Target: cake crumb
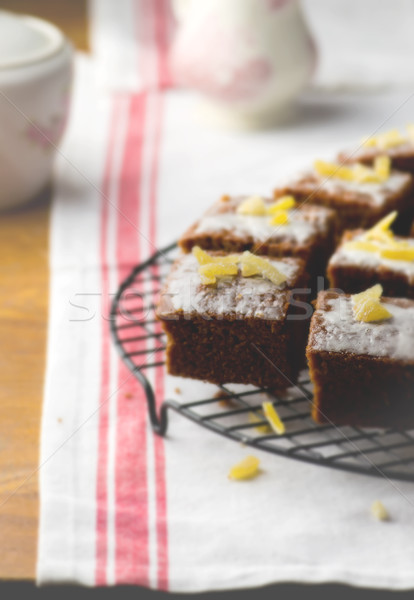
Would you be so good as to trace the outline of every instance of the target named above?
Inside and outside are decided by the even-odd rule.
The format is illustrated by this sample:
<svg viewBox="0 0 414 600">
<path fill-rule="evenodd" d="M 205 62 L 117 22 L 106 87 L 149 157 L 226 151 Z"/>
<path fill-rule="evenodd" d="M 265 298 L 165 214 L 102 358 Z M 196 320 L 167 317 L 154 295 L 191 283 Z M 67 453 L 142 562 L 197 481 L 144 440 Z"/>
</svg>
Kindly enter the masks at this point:
<svg viewBox="0 0 414 600">
<path fill-rule="evenodd" d="M 133 397 L 133 396 L 132 392 L 126 392 L 124 396 L 127 399 L 132 399 Z"/>
<path fill-rule="evenodd" d="M 380 521 L 386 521 L 390 520 L 390 517 L 388 512 L 384 505 L 383 505 L 381 501 L 377 500 L 376 499 L 371 506 L 371 513 L 374 517 L 375 518 Z"/>
<path fill-rule="evenodd" d="M 181 394 L 181 389 L 178 387 L 177 386 L 174 390 L 175 393 L 177 394 Z"/>
<path fill-rule="evenodd" d="M 58 423 L 62 423 L 63 422 L 62 418 L 58 417 L 60 418 L 57 419 Z"/>
<path fill-rule="evenodd" d="M 225 408 L 229 408 L 238 406 L 236 402 L 234 400 L 232 396 L 223 390 L 219 390 L 214 394 L 214 398 L 218 400 L 219 401 L 219 405 Z"/>
<path fill-rule="evenodd" d="M 230 196 L 226 194 L 224 196 L 223 194 L 220 200 L 222 202 L 229 202 L 230 200 Z"/>
</svg>

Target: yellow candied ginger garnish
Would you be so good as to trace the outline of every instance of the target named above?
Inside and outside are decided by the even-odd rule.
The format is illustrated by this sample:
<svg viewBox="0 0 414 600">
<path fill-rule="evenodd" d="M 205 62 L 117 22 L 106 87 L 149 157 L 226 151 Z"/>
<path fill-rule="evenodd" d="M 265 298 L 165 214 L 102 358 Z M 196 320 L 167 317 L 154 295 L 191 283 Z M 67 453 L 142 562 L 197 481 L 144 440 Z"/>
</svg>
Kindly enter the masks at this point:
<svg viewBox="0 0 414 600">
<path fill-rule="evenodd" d="M 246 262 L 242 264 L 242 268 L 241 273 L 243 277 L 250 277 L 262 274 L 261 267 L 255 264 L 254 264 Z"/>
<path fill-rule="evenodd" d="M 353 166 L 353 180 L 358 183 L 379 183 L 379 178 L 376 173 L 373 169 L 367 166 L 360 163 L 358 163 Z"/>
<path fill-rule="evenodd" d="M 201 282 L 205 285 L 211 285 L 216 283 L 217 277 L 234 276 L 238 274 L 238 266 L 240 263 L 241 269 L 241 273 L 243 277 L 250 277 L 256 275 L 260 275 L 278 286 L 285 282 L 287 278 L 285 274 L 280 271 L 265 258 L 260 257 L 246 251 L 242 254 L 236 254 L 224 256 L 211 256 L 206 252 L 197 246 L 191 250 L 199 263 L 198 271 L 200 275 Z"/>
<path fill-rule="evenodd" d="M 289 211 L 296 206 L 296 202 L 294 197 L 290 195 L 285 195 L 287 196 L 282 196 L 279 200 L 269 206 L 267 210 L 268 214 L 271 215 L 270 224 L 273 225 L 285 225 L 289 223 Z"/>
<path fill-rule="evenodd" d="M 232 467 L 229 473 L 229 478 L 235 480 L 243 480 L 250 479 L 256 476 L 259 472 L 259 466 L 260 462 L 259 459 L 253 456 L 249 455 L 239 463 Z"/>
<path fill-rule="evenodd" d="M 408 133 L 408 138 L 411 143 L 414 143 L 414 124 L 411 123 L 406 125 L 407 135 Z"/>
<path fill-rule="evenodd" d="M 236 264 L 240 261 L 240 254 L 232 254 L 224 256 L 212 256 L 198 246 L 193 246 L 192 252 L 195 257 L 200 265 L 204 265 L 213 263 Z"/>
<path fill-rule="evenodd" d="M 252 411 L 248 413 L 248 418 L 250 422 L 250 423 L 255 424 L 255 429 L 259 432 L 265 434 L 271 433 L 271 429 L 269 424 L 263 422 L 265 419 L 264 415 L 253 411 Z"/>
<path fill-rule="evenodd" d="M 392 315 L 378 300 L 368 299 L 357 304 L 354 304 L 353 308 L 354 316 L 357 321 L 368 322 L 374 322 L 386 320 L 392 318 Z"/>
<path fill-rule="evenodd" d="M 371 299 L 378 300 L 381 298 L 383 291 L 382 284 L 375 284 L 375 285 L 360 293 L 352 295 L 352 299 L 354 303 L 358 303 L 367 299 Z"/>
<path fill-rule="evenodd" d="M 387 156 L 379 156 L 375 158 L 373 168 L 367 166 L 360 163 L 355 164 L 353 168 L 354 176 L 354 181 L 361 183 L 383 183 L 389 179 L 391 172 L 391 159 Z"/>
<path fill-rule="evenodd" d="M 289 221 L 288 211 L 295 207 L 296 203 L 293 196 L 288 195 L 271 204 L 267 204 L 261 196 L 251 196 L 245 199 L 237 208 L 237 213 L 244 216 L 255 216 L 260 217 L 268 215 L 273 216 L 269 223 L 275 225 L 280 225 L 287 224 Z"/>
<path fill-rule="evenodd" d="M 241 256 L 242 276 L 247 277 L 260 274 L 276 285 L 279 285 L 286 281 L 287 277 L 266 259 L 255 255 L 246 250 Z"/>
<path fill-rule="evenodd" d="M 265 216 L 267 213 L 267 208 L 264 199 L 260 196 L 254 195 L 247 198 L 238 206 L 237 211 L 238 214 L 246 216 Z"/>
<path fill-rule="evenodd" d="M 394 236 L 392 231 L 383 231 L 377 230 L 379 231 L 368 232 L 364 235 L 364 239 L 384 245 L 389 245 L 393 246 L 395 243 Z"/>
<path fill-rule="evenodd" d="M 378 169 L 369 167 L 360 163 L 350 166 L 342 166 L 338 164 L 317 160 L 314 164 L 314 168 L 319 175 L 323 176 L 336 178 L 348 181 L 353 181 L 359 183 L 382 183 L 387 180 L 390 174 L 390 170 L 387 171 L 385 161 L 378 162 Z"/>
<path fill-rule="evenodd" d="M 361 251 L 366 252 L 376 253 L 381 249 L 378 245 L 372 242 L 363 240 L 355 240 L 353 241 L 347 242 L 343 245 L 345 249 Z"/>
<path fill-rule="evenodd" d="M 380 521 L 386 521 L 390 519 L 389 514 L 387 510 L 381 501 L 377 500 L 376 499 L 371 506 L 371 513 L 373 517 Z"/>
<path fill-rule="evenodd" d="M 407 143 L 407 138 L 400 133 L 398 129 L 394 129 L 387 132 L 381 133 L 375 136 L 371 136 L 363 141 L 363 146 L 368 147 L 376 147 L 384 150 L 388 149 Z"/>
<path fill-rule="evenodd" d="M 374 161 L 374 170 L 376 174 L 381 180 L 386 181 L 390 177 L 391 169 L 391 158 L 385 155 L 381 155 L 376 157 Z"/>
<path fill-rule="evenodd" d="M 335 163 L 332 163 L 320 160 L 314 161 L 314 166 L 315 170 L 319 175 L 329 177 L 333 177 L 351 181 L 354 179 L 354 175 L 353 168 L 345 166 L 341 166 Z"/>
<path fill-rule="evenodd" d="M 344 244 L 344 248 L 350 250 L 357 250 L 374 253 L 383 258 L 391 260 L 400 260 L 409 262 L 414 261 L 414 245 L 410 244 L 408 240 L 395 239 L 393 232 L 389 228 L 397 216 L 397 212 L 393 211 L 368 231 L 359 239 L 349 241 Z"/>
<path fill-rule="evenodd" d="M 232 275 L 237 275 L 238 271 L 238 268 L 236 264 L 230 264 L 222 262 L 215 262 L 207 264 L 203 265 L 200 265 L 199 270 L 200 277 L 203 284 L 215 284 L 217 277 L 220 277 Z"/>
<path fill-rule="evenodd" d="M 367 147 L 376 147 L 378 143 L 378 137 L 376 136 L 369 136 L 371 137 L 363 138 L 361 141 L 362 146 Z"/>
<path fill-rule="evenodd" d="M 274 214 L 271 219 L 270 222 L 271 225 L 284 225 L 288 223 L 289 223 L 289 216 L 287 211 L 279 211 Z"/>
<path fill-rule="evenodd" d="M 275 202 L 268 206 L 267 210 L 268 214 L 272 215 L 281 211 L 285 211 L 290 210 L 296 206 L 295 198 L 291 195 L 285 195 L 280 198 Z"/>
<path fill-rule="evenodd" d="M 354 316 L 357 321 L 368 322 L 383 321 L 392 318 L 392 314 L 381 304 L 380 300 L 383 290 L 381 284 L 376 284 L 376 285 L 358 294 L 351 296 Z"/>
<path fill-rule="evenodd" d="M 414 246 L 402 246 L 400 247 L 385 247 L 380 250 L 380 256 L 387 259 L 394 260 L 410 261 L 414 261 Z"/>
<path fill-rule="evenodd" d="M 285 433 L 285 426 L 272 403 L 267 401 L 268 402 L 263 402 L 262 406 L 264 414 L 267 420 L 271 427 L 277 434 L 281 435 Z"/>
<path fill-rule="evenodd" d="M 390 232 L 390 227 L 395 220 L 398 214 L 397 211 L 392 211 L 364 234 L 365 239 L 370 240 L 378 240 L 383 241 L 388 238 L 393 238 L 392 230 Z"/>
</svg>

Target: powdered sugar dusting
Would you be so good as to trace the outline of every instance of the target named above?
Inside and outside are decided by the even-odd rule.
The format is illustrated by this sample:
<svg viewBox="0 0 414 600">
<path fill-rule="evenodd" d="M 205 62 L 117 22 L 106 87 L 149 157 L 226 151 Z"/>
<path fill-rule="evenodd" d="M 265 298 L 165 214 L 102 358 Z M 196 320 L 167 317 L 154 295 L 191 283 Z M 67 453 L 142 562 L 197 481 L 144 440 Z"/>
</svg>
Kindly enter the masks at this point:
<svg viewBox="0 0 414 600">
<path fill-rule="evenodd" d="M 321 351 L 354 353 L 358 355 L 366 355 L 380 357 L 388 357 L 395 360 L 414 361 L 414 305 L 403 307 L 391 303 L 383 302 L 384 307 L 392 314 L 393 318 L 385 321 L 366 323 L 355 320 L 352 309 L 352 301 L 350 297 L 341 296 L 327 300 L 328 310 L 318 309 L 315 314 L 321 327 L 314 328 L 311 334 L 309 342 L 313 349 Z"/>
<path fill-rule="evenodd" d="M 367 195 L 371 198 L 374 205 L 379 206 L 383 204 L 388 200 L 389 196 L 401 191 L 411 179 L 409 174 L 393 171 L 385 183 L 362 183 L 354 181 L 350 181 L 333 177 L 325 178 L 319 176 L 318 185 L 321 189 L 331 192 L 337 193 L 343 191 Z"/>
<path fill-rule="evenodd" d="M 230 233 L 234 236 L 240 238 L 248 237 L 260 242 L 278 240 L 289 240 L 301 244 L 305 243 L 318 233 L 327 231 L 328 213 L 325 209 L 302 209 L 289 211 L 289 223 L 282 225 L 272 225 L 270 216 L 248 216 L 237 214 L 233 206 L 233 211 L 222 212 L 212 211 L 205 215 L 199 222 L 195 232 L 197 234 Z"/>
</svg>

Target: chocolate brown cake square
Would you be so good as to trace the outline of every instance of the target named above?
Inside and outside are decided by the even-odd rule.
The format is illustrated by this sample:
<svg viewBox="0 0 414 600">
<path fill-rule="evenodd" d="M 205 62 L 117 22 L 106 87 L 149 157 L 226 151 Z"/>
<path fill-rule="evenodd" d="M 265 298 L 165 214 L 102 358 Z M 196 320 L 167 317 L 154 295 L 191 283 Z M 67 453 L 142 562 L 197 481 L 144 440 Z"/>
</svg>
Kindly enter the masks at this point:
<svg viewBox="0 0 414 600">
<path fill-rule="evenodd" d="M 382 304 L 392 315 L 391 319 L 374 322 L 357 321 L 352 310 L 352 297 L 331 292 L 319 292 L 316 309 L 312 318 L 307 353 L 311 379 L 314 385 L 312 416 L 319 423 L 373 427 L 395 428 L 401 430 L 414 428 L 414 304 L 413 300 L 382 298 Z"/>
<path fill-rule="evenodd" d="M 296 257 L 304 260 L 307 272 L 312 276 L 324 275 L 328 258 L 333 251 L 336 237 L 336 213 L 328 208 L 309 205 L 297 208 L 289 211 L 289 221 L 285 224 L 272 225 L 269 216 L 255 216 L 239 214 L 238 210 L 241 204 L 246 200 L 247 196 L 231 197 L 223 195 L 223 198 L 211 207 L 200 220 L 190 227 L 180 239 L 179 244 L 184 252 L 190 252 L 195 245 L 207 250 L 219 250 L 227 252 L 237 252 L 249 250 L 257 254 L 275 257 Z M 263 199 L 266 205 L 271 205 L 275 200 Z"/>
<path fill-rule="evenodd" d="M 360 248 L 355 248 L 351 242 L 357 242 L 363 239 L 366 232 L 363 230 L 345 231 L 341 242 L 328 263 L 328 277 L 330 287 L 350 294 L 354 294 L 362 291 L 377 283 L 382 284 L 384 296 L 414 298 L 414 260 L 406 260 L 386 258 L 378 252 L 374 252 Z M 414 238 L 404 238 L 395 236 L 394 241 L 407 243 L 414 250 Z"/>
<path fill-rule="evenodd" d="M 413 141 L 407 138 L 402 138 L 400 143 L 387 148 L 382 145 L 375 144 L 366 146 L 363 142 L 351 150 L 346 150 L 339 153 L 338 160 L 341 163 L 351 164 L 356 162 L 371 165 L 377 157 L 386 155 L 390 158 L 392 166 L 396 170 L 408 172 L 414 174 L 414 145 Z"/>
<path fill-rule="evenodd" d="M 410 174 L 397 171 L 391 171 L 389 178 L 381 183 L 349 181 L 338 177 L 330 176 L 321 176 L 314 170 L 306 173 L 289 183 L 274 190 L 274 197 L 278 198 L 287 194 L 293 194 L 299 203 L 314 204 L 331 208 L 337 212 L 340 233 L 347 229 L 368 228 L 372 226 L 384 216 L 393 210 L 399 211 L 400 218 L 395 230 L 403 233 L 412 212 L 414 179 Z"/>
<path fill-rule="evenodd" d="M 235 276 L 219 277 L 214 285 L 203 284 L 199 272 L 199 264 L 193 254 L 185 254 L 177 259 L 161 293 L 161 299 L 156 313 L 167 335 L 166 359 L 168 372 L 173 375 L 203 380 L 218 384 L 227 383 L 237 383 L 252 384 L 273 389 L 284 389 L 295 381 L 304 356 L 306 319 L 295 304 L 300 295 L 294 290 L 308 284 L 301 259 L 289 258 L 267 261 L 286 276 L 286 281 L 278 285 L 260 275 L 249 277 L 242 276 L 239 268 Z"/>
</svg>

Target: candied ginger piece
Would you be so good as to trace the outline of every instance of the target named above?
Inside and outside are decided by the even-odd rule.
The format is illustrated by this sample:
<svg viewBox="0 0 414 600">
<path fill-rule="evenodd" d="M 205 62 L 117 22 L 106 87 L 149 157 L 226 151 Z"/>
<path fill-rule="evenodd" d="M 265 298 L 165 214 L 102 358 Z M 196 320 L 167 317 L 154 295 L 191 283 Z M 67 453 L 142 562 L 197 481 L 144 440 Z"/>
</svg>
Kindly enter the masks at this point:
<svg viewBox="0 0 414 600">
<path fill-rule="evenodd" d="M 392 224 L 395 220 L 398 214 L 398 211 L 393 211 L 382 219 L 375 225 L 365 233 L 365 239 L 369 240 L 376 239 L 384 241 L 387 237 L 393 239 L 393 233 L 389 229 Z"/>
<path fill-rule="evenodd" d="M 376 147 L 385 150 L 397 146 L 401 145 L 407 142 L 407 139 L 400 133 L 398 129 L 394 129 L 387 132 L 381 133 L 376 136 L 371 136 L 363 141 L 363 145 L 366 147 Z"/>
<path fill-rule="evenodd" d="M 379 300 L 371 299 L 368 298 L 357 303 L 354 303 L 353 308 L 354 316 L 357 321 L 368 322 L 388 320 L 388 319 L 392 318 L 392 314 L 381 304 Z"/>
<path fill-rule="evenodd" d="M 256 274 L 260 274 L 276 285 L 280 285 L 286 281 L 287 277 L 266 259 L 255 255 L 246 250 L 241 256 L 242 271 L 242 275 L 246 277 Z M 250 272 L 250 275 L 246 274 Z"/>
<path fill-rule="evenodd" d="M 385 181 L 389 178 L 391 170 L 391 161 L 388 156 L 384 155 L 385 156 L 379 156 L 375 158 L 374 163 L 374 170 L 377 176 L 380 180 Z"/>
<path fill-rule="evenodd" d="M 408 140 L 403 136 L 402 136 L 398 129 L 394 129 L 379 135 L 378 138 L 377 146 L 382 149 L 387 149 L 404 144 Z"/>
<path fill-rule="evenodd" d="M 234 264 L 229 264 L 217 262 L 203 265 L 199 266 L 199 272 L 202 284 L 212 284 L 216 283 L 216 278 L 222 276 L 237 275 L 238 271 L 238 267 Z"/>
<path fill-rule="evenodd" d="M 281 211 L 274 213 L 270 221 L 271 226 L 272 225 L 284 225 L 289 223 L 289 217 L 287 211 Z"/>
<path fill-rule="evenodd" d="M 195 257 L 200 265 L 204 265 L 213 263 L 236 264 L 240 261 L 240 254 L 232 254 L 224 256 L 212 256 L 203 250 L 198 246 L 193 246 L 192 252 Z"/>
<path fill-rule="evenodd" d="M 244 459 L 240 462 L 231 468 L 229 474 L 229 478 L 235 480 L 243 480 L 250 479 L 258 475 L 259 471 L 259 466 L 260 462 L 259 459 L 253 456 L 249 455 Z"/>
<path fill-rule="evenodd" d="M 389 514 L 387 510 L 381 501 L 377 500 L 376 499 L 371 506 L 371 513 L 377 520 L 382 521 L 388 521 L 390 518 Z"/>
<path fill-rule="evenodd" d="M 365 239 L 369 241 L 374 241 L 379 243 L 379 244 L 391 246 L 395 243 L 392 231 L 382 231 L 370 231 L 365 234 Z"/>
<path fill-rule="evenodd" d="M 261 415 L 256 412 L 252 411 L 248 413 L 248 419 L 250 423 L 255 424 L 255 429 L 259 432 L 264 434 L 271 433 L 271 429 L 269 425 L 265 422 L 264 421 L 264 415 Z"/>
<path fill-rule="evenodd" d="M 410 246 L 409 242 L 405 240 L 396 240 L 393 234 L 391 231 L 381 233 L 376 241 L 379 243 L 379 250 L 384 249 L 388 249 L 399 250 L 403 248 L 409 248 L 414 246 Z"/>
<path fill-rule="evenodd" d="M 408 135 L 409 140 L 412 144 L 414 141 L 414 124 L 410 123 L 411 124 L 407 124 L 406 128 Z"/>
<path fill-rule="evenodd" d="M 333 177 L 351 181 L 354 179 L 354 173 L 352 168 L 320 160 L 316 160 L 314 163 L 314 167 L 317 173 L 322 176 Z"/>
<path fill-rule="evenodd" d="M 291 195 L 285 195 L 280 198 L 275 202 L 270 205 L 267 209 L 268 214 L 272 215 L 281 211 L 286 211 L 291 209 L 295 207 L 296 203 L 295 198 Z"/>
<path fill-rule="evenodd" d="M 414 259 L 414 246 L 405 246 L 401 245 L 399 248 L 397 243 L 394 247 L 386 247 L 381 249 L 380 253 L 381 257 L 392 260 L 413 261 Z"/>
<path fill-rule="evenodd" d="M 359 183 L 378 183 L 382 182 L 382 180 L 375 171 L 371 168 L 367 166 L 360 163 L 357 163 L 353 168 L 353 180 Z"/>
<path fill-rule="evenodd" d="M 368 241 L 360 240 L 356 240 L 354 241 L 347 242 L 343 245 L 345 249 L 361 251 L 375 253 L 377 253 L 380 249 L 378 245 Z"/>
<path fill-rule="evenodd" d="M 368 299 L 372 299 L 379 300 L 383 293 L 383 289 L 381 284 L 375 284 L 375 285 L 360 293 L 352 295 L 352 299 L 355 304 L 363 300 Z"/>
<path fill-rule="evenodd" d="M 372 136 L 362 139 L 361 144 L 365 147 L 376 147 L 378 142 L 378 137 L 376 136 Z"/>
<path fill-rule="evenodd" d="M 357 321 L 369 322 L 386 320 L 392 318 L 392 314 L 381 304 L 380 300 L 383 290 L 382 286 L 379 283 L 362 292 L 351 296 L 353 305 L 353 310 L 354 316 Z"/>
<path fill-rule="evenodd" d="M 261 275 L 262 272 L 260 267 L 256 265 L 249 263 L 242 263 L 242 268 L 241 273 L 243 277 L 249 277 L 259 275 Z"/>
<path fill-rule="evenodd" d="M 285 426 L 272 403 L 267 401 L 262 404 L 264 414 L 271 427 L 277 434 L 281 435 L 285 433 Z"/>
<path fill-rule="evenodd" d="M 265 216 L 267 212 L 266 205 L 262 197 L 255 195 L 247 198 L 239 205 L 237 209 L 237 213 L 246 216 Z"/>
<path fill-rule="evenodd" d="M 373 229 L 385 231 L 389 229 L 392 224 L 395 220 L 398 214 L 397 211 L 393 211 L 390 213 L 382 219 L 375 225 Z"/>
</svg>

